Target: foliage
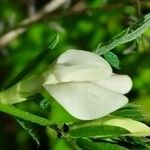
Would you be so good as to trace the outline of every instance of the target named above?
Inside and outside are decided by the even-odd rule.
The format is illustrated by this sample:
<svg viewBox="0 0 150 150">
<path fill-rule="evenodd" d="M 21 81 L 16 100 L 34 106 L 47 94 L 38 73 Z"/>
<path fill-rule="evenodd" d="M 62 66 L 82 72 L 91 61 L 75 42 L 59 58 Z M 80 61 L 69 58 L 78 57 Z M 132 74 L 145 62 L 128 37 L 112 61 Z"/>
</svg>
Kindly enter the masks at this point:
<svg viewBox="0 0 150 150">
<path fill-rule="evenodd" d="M 52 15 L 48 15 L 40 21 L 26 27 L 27 31 L 14 40 L 5 47 L 0 47 L 0 84 L 1 91 L 13 86 L 23 79 L 29 78 L 33 75 L 37 75 L 54 62 L 57 57 L 68 48 L 75 48 L 93 51 L 103 56 L 114 68 L 117 72 L 129 74 L 133 78 L 134 84 L 132 92 L 128 96 L 130 100 L 142 105 L 147 105 L 149 100 L 149 67 L 150 61 L 149 57 L 150 17 L 149 11 L 150 7 L 149 1 L 143 1 L 139 4 L 129 1 L 121 1 L 116 0 L 113 2 L 106 0 L 101 1 L 97 0 L 89 1 L 70 1 L 63 4 L 62 8 L 55 11 Z M 14 105 L 5 105 L 0 103 L 0 109 L 2 118 L 0 124 L 0 147 L 5 150 L 9 149 L 13 146 L 16 149 L 34 149 L 38 146 L 42 149 L 66 149 L 105 150 L 150 149 L 150 138 L 129 136 L 129 131 L 123 128 L 114 126 L 100 124 L 98 122 L 112 118 L 122 117 L 144 122 L 146 114 L 150 113 L 148 108 L 143 116 L 139 106 L 131 103 L 107 116 L 94 121 L 86 122 L 78 120 L 69 115 L 57 102 L 54 102 L 52 97 L 47 96 L 47 92 L 43 91 L 40 93 L 33 93 L 38 95 L 38 98 L 33 95 L 26 101 L 22 103 Z M 8 31 L 15 29 L 21 21 L 31 13 L 37 13 L 48 1 L 42 2 L 33 0 L 34 3 L 21 1 L 14 4 L 12 0 L 1 1 L 0 26 L 0 35 L 2 36 Z M 17 128 L 15 123 L 10 119 L 11 115 L 23 128 L 27 133 L 22 133 L 21 129 Z M 35 123 L 36 124 L 44 127 L 44 133 L 36 133 Z M 28 133 L 38 145 L 34 146 L 27 135 Z M 13 136 L 12 143 L 9 144 L 9 135 Z M 150 120 L 147 116 L 147 124 L 149 124 Z M 96 51 L 93 49 L 99 45 Z M 39 95 L 43 95 L 40 100 Z M 142 5 L 143 11 L 139 6 Z M 31 10 L 33 7 L 33 12 Z M 114 51 L 109 51 L 114 49 Z"/>
</svg>

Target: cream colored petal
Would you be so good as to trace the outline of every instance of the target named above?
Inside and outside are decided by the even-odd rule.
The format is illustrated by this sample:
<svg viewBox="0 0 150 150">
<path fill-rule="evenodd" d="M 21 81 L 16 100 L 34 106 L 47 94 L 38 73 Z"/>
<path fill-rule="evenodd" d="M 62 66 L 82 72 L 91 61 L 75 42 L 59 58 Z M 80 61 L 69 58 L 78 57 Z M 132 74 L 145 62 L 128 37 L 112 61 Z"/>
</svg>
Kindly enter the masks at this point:
<svg viewBox="0 0 150 150">
<path fill-rule="evenodd" d="M 54 85 L 50 85 L 44 84 L 45 89 L 74 117 L 83 120 L 91 120 L 99 118 L 104 116 L 120 108 L 126 104 L 127 104 L 128 100 L 126 97 L 121 94 L 116 93 L 102 88 L 91 83 L 85 82 L 83 83 L 63 83 Z"/>
<path fill-rule="evenodd" d="M 104 68 L 100 68 L 96 66 L 79 65 L 71 66 L 56 65 L 53 71 L 53 75 L 56 77 L 54 78 L 60 82 L 76 82 L 74 81 L 78 82 L 83 81 L 81 82 L 88 81 L 94 81 L 108 78 L 111 74 L 111 70 Z M 51 82 L 48 83 L 51 84 Z"/>
<path fill-rule="evenodd" d="M 150 136 L 150 127 L 149 127 L 143 123 L 141 123 L 141 122 L 126 118 L 122 118 L 124 119 L 113 119 L 109 120 L 104 123 L 106 125 L 111 125 L 120 127 L 124 128 L 129 131 L 130 131 L 132 136 Z"/>
<path fill-rule="evenodd" d="M 128 93 L 131 89 L 132 87 L 132 81 L 130 77 L 126 75 L 122 75 L 112 74 L 112 76 L 105 80 L 100 80 L 94 83 L 96 84 L 103 87 L 113 91 L 116 92 L 124 94 Z"/>
<path fill-rule="evenodd" d="M 68 50 L 61 55 L 59 57 L 57 61 L 57 64 L 68 65 L 88 65 L 86 66 L 91 65 L 98 66 L 102 68 L 103 68 L 107 69 L 106 68 L 110 70 L 111 68 L 108 62 L 104 59 L 98 55 L 94 53 L 86 51 L 81 50 L 76 50 L 72 49 Z"/>
</svg>

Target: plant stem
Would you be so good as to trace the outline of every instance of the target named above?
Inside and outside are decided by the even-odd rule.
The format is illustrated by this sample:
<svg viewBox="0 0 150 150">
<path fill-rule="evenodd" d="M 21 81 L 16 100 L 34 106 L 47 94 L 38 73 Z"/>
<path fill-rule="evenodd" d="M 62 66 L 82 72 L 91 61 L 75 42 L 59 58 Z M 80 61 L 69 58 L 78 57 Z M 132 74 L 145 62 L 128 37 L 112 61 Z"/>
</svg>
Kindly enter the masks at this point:
<svg viewBox="0 0 150 150">
<path fill-rule="evenodd" d="M 30 122 L 38 124 L 42 126 L 48 126 L 53 128 L 54 124 L 49 120 L 45 118 L 37 116 L 37 115 L 32 114 L 28 112 L 26 112 L 15 107 L 16 106 L 10 105 L 0 104 L 0 111 L 11 115 L 22 119 Z"/>
</svg>

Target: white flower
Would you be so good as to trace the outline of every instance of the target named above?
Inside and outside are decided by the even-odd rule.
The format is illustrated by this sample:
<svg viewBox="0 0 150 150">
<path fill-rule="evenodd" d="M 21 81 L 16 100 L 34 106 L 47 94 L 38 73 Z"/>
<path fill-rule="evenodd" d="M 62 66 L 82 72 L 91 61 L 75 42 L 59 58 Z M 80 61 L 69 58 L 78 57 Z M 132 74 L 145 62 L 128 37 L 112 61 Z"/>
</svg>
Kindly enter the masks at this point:
<svg viewBox="0 0 150 150">
<path fill-rule="evenodd" d="M 110 65 L 103 58 L 96 54 L 90 52 L 79 50 L 69 50 L 60 55 L 56 62 L 56 64 L 53 69 L 50 73 L 46 80 L 44 84 L 45 89 L 74 117 L 83 120 L 90 120 L 99 118 L 104 116 L 120 108 L 128 103 L 128 98 L 123 95 L 130 91 L 132 86 L 132 82 L 129 76 L 125 75 L 118 75 L 113 73 Z"/>
</svg>

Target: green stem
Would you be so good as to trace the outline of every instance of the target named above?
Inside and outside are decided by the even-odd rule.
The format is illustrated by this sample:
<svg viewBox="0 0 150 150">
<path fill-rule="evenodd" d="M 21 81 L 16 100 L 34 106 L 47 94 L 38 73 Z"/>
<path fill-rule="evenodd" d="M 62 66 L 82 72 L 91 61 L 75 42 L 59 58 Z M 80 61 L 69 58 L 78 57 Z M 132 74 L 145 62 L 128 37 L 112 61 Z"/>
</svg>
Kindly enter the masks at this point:
<svg viewBox="0 0 150 150">
<path fill-rule="evenodd" d="M 26 112 L 17 108 L 16 107 L 12 105 L 8 105 L 0 104 L 0 111 L 11 115 L 22 119 L 30 122 L 38 124 L 42 126 L 49 126 L 53 128 L 54 124 L 49 120 L 45 118 L 37 116 L 28 112 Z"/>
</svg>

